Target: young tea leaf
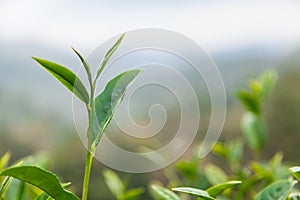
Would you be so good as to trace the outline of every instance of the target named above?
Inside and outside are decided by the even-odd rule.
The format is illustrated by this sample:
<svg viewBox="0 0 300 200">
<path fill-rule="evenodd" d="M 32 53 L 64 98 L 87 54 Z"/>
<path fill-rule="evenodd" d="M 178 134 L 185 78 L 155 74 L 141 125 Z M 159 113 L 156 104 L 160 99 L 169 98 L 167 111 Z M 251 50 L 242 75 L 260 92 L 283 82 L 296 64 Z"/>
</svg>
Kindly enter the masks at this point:
<svg viewBox="0 0 300 200">
<path fill-rule="evenodd" d="M 242 183 L 241 181 L 230 181 L 228 182 L 216 185 L 211 187 L 206 190 L 209 195 L 213 197 L 215 197 L 220 194 L 227 189 L 235 186 Z"/>
<path fill-rule="evenodd" d="M 6 167 L 7 166 L 11 156 L 10 152 L 6 152 L 0 159 L 0 171 Z M 4 177 L 0 177 L 0 183 L 5 179 Z"/>
<path fill-rule="evenodd" d="M 176 168 L 180 173 L 184 177 L 189 180 L 192 181 L 196 179 L 197 178 L 198 170 L 196 163 L 190 161 L 186 161 L 182 160 L 180 161 L 178 161 L 177 165 L 176 163 Z"/>
<path fill-rule="evenodd" d="M 266 138 L 266 128 L 264 123 L 261 118 L 260 118 L 255 114 L 251 112 L 248 112 L 244 114 L 241 121 L 241 128 L 246 138 L 250 148 L 253 150 L 260 150 L 263 146 L 265 142 Z"/>
<path fill-rule="evenodd" d="M 5 153 L 0 159 L 0 170 L 4 169 L 7 165 L 10 159 L 11 155 L 9 152 Z"/>
<path fill-rule="evenodd" d="M 262 86 L 262 90 L 261 95 L 263 99 L 264 100 L 268 98 L 276 84 L 278 76 L 276 71 L 272 70 L 268 70 L 262 74 L 259 78 L 259 82 L 260 82 Z"/>
<path fill-rule="evenodd" d="M 252 93 L 253 92 L 247 91 L 242 90 L 238 92 L 238 98 L 239 98 L 241 102 L 248 111 L 250 111 L 259 115 L 261 111 L 261 103 L 259 98 Z"/>
<path fill-rule="evenodd" d="M 273 169 L 275 169 L 281 166 L 282 164 L 283 157 L 284 155 L 283 153 L 279 151 L 279 152 L 276 153 L 271 159 L 268 163 L 269 166 Z"/>
<path fill-rule="evenodd" d="M 118 105 L 120 104 L 125 94 L 125 92 L 130 83 L 132 83 L 141 70 L 135 69 L 133 70 L 126 71 L 118 75 L 114 78 L 108 82 L 103 92 L 98 95 L 95 100 L 95 117 L 94 121 L 93 134 L 91 140 L 92 144 L 90 145 L 95 149 L 99 142 L 101 137 L 108 126 Z"/>
<path fill-rule="evenodd" d="M 300 181 L 300 167 L 299 166 L 295 166 L 290 168 L 289 169 L 290 173 L 299 181 Z"/>
<path fill-rule="evenodd" d="M 87 104 L 89 101 L 89 97 L 88 93 L 86 89 L 79 78 L 71 71 L 65 67 L 59 64 L 46 60 L 40 58 L 32 57 L 36 62 L 37 62 L 46 70 L 57 79 L 66 87 L 78 97 L 79 99 Z"/>
<path fill-rule="evenodd" d="M 173 191 L 179 192 L 192 195 L 193 196 L 200 197 L 201 199 L 208 200 L 215 200 L 215 198 L 210 196 L 206 191 L 199 189 L 188 187 L 179 187 L 177 188 L 172 188 Z"/>
<path fill-rule="evenodd" d="M 207 178 L 212 185 L 220 184 L 226 182 L 227 180 L 227 176 L 225 172 L 219 167 L 211 163 L 210 163 L 206 165 L 204 169 L 204 172 Z"/>
<path fill-rule="evenodd" d="M 80 200 L 74 194 L 64 189 L 63 188 L 57 177 L 52 173 L 48 171 L 35 166 L 19 166 L 17 167 L 11 167 L 6 169 L 1 172 L 0 171 L 0 176 L 8 176 L 16 178 L 24 182 L 28 183 L 37 187 L 48 194 L 52 197 L 57 200 L 63 200 L 67 199 L 70 200 Z"/>
<path fill-rule="evenodd" d="M 252 161 L 250 165 L 251 170 L 257 175 L 261 177 L 264 177 L 264 181 L 269 182 L 267 181 L 271 182 L 272 180 L 273 175 L 269 168 L 269 166 L 264 163 L 263 163 L 256 161 Z"/>
<path fill-rule="evenodd" d="M 253 93 L 254 95 L 255 93 L 255 95 L 260 97 L 262 94 L 262 84 L 257 80 L 251 80 L 248 85 L 249 85 L 249 87 Z"/>
<path fill-rule="evenodd" d="M 142 188 L 133 188 L 135 189 L 131 189 L 125 192 L 124 196 L 124 200 L 137 200 L 139 197 L 144 191 L 144 189 Z"/>
<path fill-rule="evenodd" d="M 277 181 L 265 188 L 256 196 L 254 200 L 285 200 L 287 197 L 289 193 L 295 184 L 296 182 L 291 181 L 287 180 L 283 180 L 281 181 Z"/>
<path fill-rule="evenodd" d="M 79 58 L 81 61 L 87 73 L 90 83 L 91 83 L 92 79 L 91 81 L 91 72 L 89 64 L 88 64 L 84 58 L 76 49 L 72 47 L 72 49 Z"/>
<path fill-rule="evenodd" d="M 150 187 L 151 193 L 153 197 L 157 200 L 180 200 L 179 196 L 178 196 L 173 192 L 172 191 L 157 184 L 152 184 Z"/>
<path fill-rule="evenodd" d="M 228 145 L 229 152 L 228 155 L 228 160 L 232 163 L 239 162 L 243 154 L 244 142 L 240 139 L 236 139 L 231 141 L 230 141 Z"/>
<path fill-rule="evenodd" d="M 122 34 L 116 42 L 108 51 L 105 55 L 100 65 L 100 67 L 97 72 L 95 80 L 97 80 L 100 75 L 104 69 L 106 65 L 110 59 L 113 54 L 117 49 L 120 45 L 125 35 L 126 34 Z"/>
<path fill-rule="evenodd" d="M 220 142 L 217 142 L 213 148 L 214 149 L 212 149 L 214 153 L 222 157 L 227 158 L 228 154 L 229 154 L 229 150 L 227 146 L 224 146 L 226 145 Z"/>
<path fill-rule="evenodd" d="M 120 178 L 119 178 L 117 174 L 110 170 L 107 169 L 103 171 L 104 180 L 106 184 L 110 190 L 114 195 L 117 199 L 119 199 L 123 197 L 124 193 L 125 190 L 124 185 Z"/>
</svg>

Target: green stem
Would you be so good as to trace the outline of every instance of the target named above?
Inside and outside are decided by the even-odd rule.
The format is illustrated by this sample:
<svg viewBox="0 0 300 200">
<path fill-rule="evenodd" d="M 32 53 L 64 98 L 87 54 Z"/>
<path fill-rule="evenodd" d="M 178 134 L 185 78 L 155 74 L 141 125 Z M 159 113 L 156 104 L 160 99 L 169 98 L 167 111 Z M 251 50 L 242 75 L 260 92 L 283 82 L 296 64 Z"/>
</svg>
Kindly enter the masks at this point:
<svg viewBox="0 0 300 200">
<path fill-rule="evenodd" d="M 82 196 L 82 200 L 87 200 L 89 186 L 89 182 L 91 169 L 93 159 L 93 155 L 89 152 L 91 151 L 87 151 L 86 163 L 84 177 L 83 189 Z"/>
<path fill-rule="evenodd" d="M 90 82 L 91 92 L 90 97 L 90 101 L 87 107 L 89 118 L 88 135 L 87 133 L 88 139 L 88 146 L 86 158 L 85 170 L 84 177 L 82 193 L 82 200 L 87 200 L 89 185 L 90 176 L 92 163 L 94 155 L 94 152 L 92 152 L 91 143 L 91 139 L 93 132 L 93 122 L 94 104 L 94 100 L 93 102 L 94 97 L 95 85 Z"/>
</svg>

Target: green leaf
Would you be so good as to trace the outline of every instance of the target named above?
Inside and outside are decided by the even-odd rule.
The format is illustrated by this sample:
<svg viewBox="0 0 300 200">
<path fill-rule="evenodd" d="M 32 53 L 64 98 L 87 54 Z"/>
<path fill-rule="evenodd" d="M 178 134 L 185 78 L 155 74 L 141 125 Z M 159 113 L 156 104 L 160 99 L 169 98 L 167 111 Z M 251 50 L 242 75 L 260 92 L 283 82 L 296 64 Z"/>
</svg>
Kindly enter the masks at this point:
<svg viewBox="0 0 300 200">
<path fill-rule="evenodd" d="M 46 192 L 42 192 L 34 199 L 37 200 L 51 200 L 54 198 L 51 198 Z M 71 185 L 71 182 L 67 182 L 69 183 L 65 183 L 61 184 L 63 188 L 65 188 Z"/>
<path fill-rule="evenodd" d="M 290 173 L 299 181 L 300 181 L 300 167 L 299 166 L 295 166 L 290 168 L 289 169 Z"/>
<path fill-rule="evenodd" d="M 229 152 L 229 150 L 226 145 L 220 142 L 218 142 L 214 145 L 213 150 L 213 152 L 218 155 L 225 158 L 228 156 Z"/>
<path fill-rule="evenodd" d="M 95 149 L 99 142 L 104 132 L 108 126 L 118 105 L 120 104 L 123 99 L 126 90 L 130 83 L 132 83 L 141 70 L 135 69 L 133 70 L 126 71 L 118 75 L 108 82 L 103 92 L 96 97 L 95 102 L 95 112 L 93 132 L 91 140 L 92 144 L 92 148 Z"/>
<path fill-rule="evenodd" d="M 11 156 L 10 152 L 6 152 L 0 159 L 0 171 L 2 170 L 7 166 Z M 0 183 L 5 179 L 4 177 L 0 177 Z"/>
<path fill-rule="evenodd" d="M 176 169 L 187 179 L 191 181 L 195 180 L 197 177 L 198 171 L 196 163 L 190 161 L 186 161 L 180 160 L 182 161 L 178 161 L 178 163 L 176 165 Z"/>
<path fill-rule="evenodd" d="M 266 138 L 266 127 L 262 119 L 255 114 L 250 112 L 248 112 L 244 114 L 241 121 L 241 128 L 246 138 L 250 148 L 253 150 L 260 150 L 264 146 Z"/>
<path fill-rule="evenodd" d="M 268 163 L 269 165 L 272 169 L 276 169 L 276 168 L 280 167 L 283 159 L 284 154 L 281 152 L 277 152 L 271 159 Z"/>
<path fill-rule="evenodd" d="M 211 163 L 210 163 L 206 165 L 204 169 L 204 172 L 207 178 L 212 185 L 220 184 L 226 182 L 227 180 L 227 176 L 225 172 L 222 169 L 215 165 Z"/>
<path fill-rule="evenodd" d="M 4 169 L 7 165 L 10 159 L 11 155 L 9 152 L 5 153 L 0 159 L 0 170 Z"/>
<path fill-rule="evenodd" d="M 86 71 L 90 82 L 91 82 L 91 72 L 89 64 L 88 64 L 84 58 L 76 49 L 72 47 L 73 52 L 74 51 L 81 61 Z"/>
<path fill-rule="evenodd" d="M 254 176 L 249 176 L 248 172 L 247 175 L 245 174 L 247 176 L 241 175 L 245 177 L 243 177 L 243 183 L 240 185 L 238 189 L 235 193 L 235 199 L 240 199 L 238 200 L 244 199 L 247 194 L 251 194 L 256 185 L 260 183 L 262 181 L 261 177 L 255 174 Z"/>
<path fill-rule="evenodd" d="M 268 70 L 262 74 L 259 78 L 259 82 L 261 83 L 262 87 L 261 95 L 264 100 L 268 98 L 270 95 L 272 91 L 276 84 L 278 76 L 277 72 L 273 70 Z"/>
<path fill-rule="evenodd" d="M 259 162 L 257 161 L 253 161 L 250 166 L 253 172 L 257 175 L 261 177 L 265 182 L 269 183 L 273 182 L 273 174 L 269 167 L 269 166 L 264 163 Z"/>
<path fill-rule="evenodd" d="M 39 188 L 48 194 L 52 197 L 57 200 L 66 200 L 64 199 L 73 200 L 78 200 L 78 198 L 72 193 L 64 189 L 60 183 L 58 178 L 52 173 L 48 171 L 35 166 L 17 166 L 19 167 L 14 167 L 8 168 L 4 170 L 0 173 L 1 176 L 10 176 L 18 179 L 22 181 L 30 184 L 35 186 Z"/>
<path fill-rule="evenodd" d="M 102 171 L 104 178 L 104 180 L 106 184 L 110 190 L 114 195 L 117 199 L 119 199 L 123 197 L 125 188 L 124 189 L 124 185 L 121 180 L 118 176 L 117 174 L 110 170 L 106 169 Z"/>
<path fill-rule="evenodd" d="M 89 96 L 87 92 L 87 91 L 79 78 L 71 71 L 65 67 L 56 63 L 46 60 L 40 58 L 32 57 L 35 61 L 36 61 L 46 70 L 57 79 L 66 87 L 72 92 L 81 100 L 87 104 L 89 101 Z"/>
<path fill-rule="evenodd" d="M 179 192 L 192 195 L 193 196 L 200 197 L 201 199 L 208 200 L 215 200 L 215 198 L 211 197 L 206 191 L 199 189 L 188 187 L 178 187 L 176 188 L 172 188 L 173 191 Z"/>
<path fill-rule="evenodd" d="M 175 193 L 170 190 L 163 187 L 157 184 L 151 184 L 150 189 L 151 189 L 151 193 L 156 200 L 180 200 L 180 199 Z"/>
<path fill-rule="evenodd" d="M 126 191 L 123 199 L 126 200 L 137 200 L 139 197 L 144 191 L 144 189 L 142 188 L 133 188 L 135 189 L 131 189 L 127 191 Z"/>
<path fill-rule="evenodd" d="M 244 106 L 247 110 L 257 114 L 259 115 L 261 111 L 261 103 L 258 97 L 256 96 L 252 93 L 251 92 L 242 90 L 238 92 L 238 97 Z"/>
<path fill-rule="evenodd" d="M 228 156 L 229 161 L 234 163 L 235 162 L 239 162 L 243 154 L 244 143 L 243 141 L 239 139 L 236 139 L 229 142 L 228 146 L 229 151 Z"/>
<path fill-rule="evenodd" d="M 295 181 L 283 180 L 281 181 L 277 181 L 265 188 L 256 196 L 254 200 L 285 200 L 293 187 L 296 183 Z"/>
<path fill-rule="evenodd" d="M 108 51 L 105 55 L 100 65 L 100 67 L 98 71 L 97 70 L 97 74 L 95 79 L 96 81 L 104 69 L 106 65 L 110 59 L 113 54 L 117 49 L 120 45 L 125 35 L 126 34 L 122 34 L 116 42 Z"/>
<path fill-rule="evenodd" d="M 216 185 L 211 187 L 206 190 L 209 195 L 213 197 L 215 197 L 220 194 L 227 189 L 235 186 L 242 183 L 241 181 L 230 181 L 228 182 Z"/>
<path fill-rule="evenodd" d="M 261 96 L 262 92 L 262 84 L 257 80 L 251 80 L 249 84 L 249 87 L 256 96 Z"/>
</svg>

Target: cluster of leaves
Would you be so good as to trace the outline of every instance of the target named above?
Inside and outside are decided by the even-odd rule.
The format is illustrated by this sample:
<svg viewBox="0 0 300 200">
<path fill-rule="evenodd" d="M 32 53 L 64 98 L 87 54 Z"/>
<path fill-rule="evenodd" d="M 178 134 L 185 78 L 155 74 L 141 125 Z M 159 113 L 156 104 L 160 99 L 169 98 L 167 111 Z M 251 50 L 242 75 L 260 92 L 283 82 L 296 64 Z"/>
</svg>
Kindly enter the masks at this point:
<svg viewBox="0 0 300 200">
<path fill-rule="evenodd" d="M 86 167 L 83 186 L 83 194 L 82 199 L 87 200 L 90 173 L 93 157 L 101 138 L 109 124 L 117 107 L 121 102 L 128 86 L 142 70 L 136 69 L 126 71 L 118 75 L 109 81 L 104 89 L 99 95 L 95 97 L 95 90 L 97 81 L 113 54 L 119 46 L 124 36 L 124 33 L 107 52 L 103 58 L 97 71 L 93 78 L 90 66 L 80 53 L 73 48 L 72 49 L 81 61 L 85 69 L 90 89 L 89 93 L 81 80 L 71 71 L 66 67 L 48 60 L 35 57 L 32 58 L 83 102 L 86 106 L 89 118 L 89 126 L 87 131 L 88 143 Z M 10 187 L 12 178 L 16 178 L 24 183 L 30 184 L 38 188 L 43 192 L 35 197 L 29 199 L 43 199 L 72 200 L 80 199 L 77 196 L 64 188 L 66 185 L 61 183 L 56 175 L 51 172 L 46 170 L 40 166 L 27 164 L 23 165 L 19 164 L 6 168 L 4 168 L 8 160 L 8 155 L 5 155 L 1 160 L 0 176 L 4 176 L 0 189 L 0 197 L 5 198 L 6 191 Z M 118 194 L 118 199 L 130 199 L 125 197 L 134 195 L 138 191 L 130 191 L 127 193 Z M 111 177 L 111 173 L 105 173 L 106 175 Z M 20 195 L 18 199 L 23 200 L 22 195 Z M 21 194 L 23 194 L 23 190 L 22 188 Z"/>
<path fill-rule="evenodd" d="M 205 200 L 220 199 L 224 200 L 229 199 L 240 200 L 244 199 L 267 200 L 283 200 L 288 199 L 293 200 L 300 199 L 300 192 L 294 187 L 299 179 L 300 167 L 290 167 L 282 162 L 283 157 L 283 153 L 279 152 L 274 155 L 269 161 L 261 160 L 261 153 L 267 138 L 267 127 L 263 117 L 263 105 L 271 93 L 275 85 L 277 78 L 277 73 L 270 70 L 265 72 L 256 79 L 249 82 L 248 89 L 239 91 L 237 96 L 246 110 L 241 120 L 241 130 L 243 135 L 231 139 L 227 142 L 220 142 L 215 145 L 213 152 L 224 160 L 221 167 L 213 163 L 207 163 L 203 162 L 203 167 L 196 155 L 192 160 L 179 161 L 176 166 L 176 170 L 180 175 L 180 180 L 174 183 L 170 181 L 168 185 L 172 190 L 165 188 L 159 183 L 150 185 L 150 191 L 154 199 L 159 200 L 165 199 L 169 200 L 190 199 L 181 193 L 188 194 Z M 250 150 L 253 160 L 245 164 L 242 163 L 243 157 L 249 156 L 245 151 L 246 147 Z M 176 187 L 179 185 L 187 185 L 190 187 Z M 173 192 L 177 192 L 181 195 L 179 195 Z"/>
<path fill-rule="evenodd" d="M 81 61 L 86 72 L 90 88 L 90 94 L 80 79 L 71 71 L 66 67 L 48 60 L 35 57 L 32 58 L 37 62 L 47 71 L 52 75 L 83 102 L 86 105 L 90 123 L 87 138 L 88 136 L 88 150 L 93 154 L 96 150 L 96 148 L 99 143 L 102 136 L 109 124 L 117 107 L 121 102 L 125 94 L 125 92 L 129 84 L 134 80 L 141 70 L 137 69 L 126 71 L 118 75 L 108 82 L 104 90 L 95 98 L 94 97 L 95 88 L 99 77 L 105 68 L 109 60 L 115 51 L 116 51 L 124 37 L 124 33 L 107 52 L 101 62 L 95 76 L 93 78 L 90 66 L 81 54 L 73 48 L 72 48 Z"/>
<path fill-rule="evenodd" d="M 277 72 L 271 71 L 267 71 L 255 80 L 251 80 L 249 83 L 249 90 L 243 90 L 239 91 L 238 96 L 241 102 L 244 106 L 247 111 L 242 117 L 241 126 L 243 132 L 245 136 L 249 146 L 251 150 L 257 153 L 261 151 L 264 146 L 267 136 L 266 124 L 263 118 L 262 112 L 263 104 L 267 99 L 270 95 L 275 85 L 277 78 Z"/>
</svg>

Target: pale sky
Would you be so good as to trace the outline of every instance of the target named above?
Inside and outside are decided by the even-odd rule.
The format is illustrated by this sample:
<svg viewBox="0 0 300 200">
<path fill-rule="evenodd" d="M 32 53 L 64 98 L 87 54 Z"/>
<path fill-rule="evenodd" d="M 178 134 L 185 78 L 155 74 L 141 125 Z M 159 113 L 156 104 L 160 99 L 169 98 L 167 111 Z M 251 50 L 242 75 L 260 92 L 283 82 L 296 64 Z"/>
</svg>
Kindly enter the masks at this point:
<svg viewBox="0 0 300 200">
<path fill-rule="evenodd" d="M 278 1 L 201 1 L 189 0 L 185 1 L 167 0 L 163 1 L 155 0 L 148 1 L 140 0 L 121 1 L 111 0 L 88 1 L 32 0 L 0 0 L 0 41 L 34 43 L 57 48 L 75 46 L 92 49 L 96 47 L 104 41 L 117 34 L 128 31 L 141 28 L 161 28 L 173 30 L 185 35 L 202 45 L 211 52 L 247 44 L 268 43 L 289 46 L 296 46 L 300 44 L 300 1 L 290 1 L 286 0 Z"/>
</svg>

